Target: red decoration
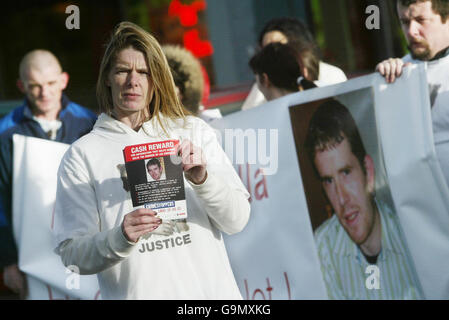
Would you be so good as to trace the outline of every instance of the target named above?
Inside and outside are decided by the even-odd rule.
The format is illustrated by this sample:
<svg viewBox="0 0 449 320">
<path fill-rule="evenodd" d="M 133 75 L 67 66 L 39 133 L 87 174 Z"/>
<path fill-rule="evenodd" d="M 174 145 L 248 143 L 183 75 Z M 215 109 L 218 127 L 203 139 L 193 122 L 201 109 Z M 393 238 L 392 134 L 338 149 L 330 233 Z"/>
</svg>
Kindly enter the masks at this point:
<svg viewBox="0 0 449 320">
<path fill-rule="evenodd" d="M 213 49 L 212 44 L 208 41 L 204 41 L 199 38 L 199 34 L 198 30 L 194 29 L 193 30 L 187 31 L 184 34 L 183 41 L 184 43 L 184 47 L 188 50 L 192 52 L 195 57 L 200 58 L 207 56 L 209 56 L 213 54 Z"/>
<path fill-rule="evenodd" d="M 178 16 L 180 20 L 181 25 L 185 27 L 191 27 L 196 25 L 198 21 L 198 16 L 196 12 L 201 11 L 206 9 L 206 4 L 205 0 L 201 0 L 195 1 L 189 5 L 187 4 L 182 4 L 180 0 L 174 0 L 170 3 L 168 12 L 169 16 Z"/>
<path fill-rule="evenodd" d="M 213 55 L 213 47 L 210 41 L 200 39 L 197 27 L 198 21 L 198 11 L 204 11 L 206 8 L 206 0 L 197 0 L 189 4 L 184 4 L 179 0 L 172 0 L 168 8 L 168 16 L 173 17 L 178 17 L 181 25 L 184 27 L 193 27 L 192 29 L 184 31 L 183 38 L 183 44 L 186 50 L 188 50 L 197 58 L 201 58 Z M 202 99 L 203 106 L 208 101 L 210 93 L 210 81 L 207 73 L 204 67 L 201 65 L 202 72 L 204 80 L 204 87 Z"/>
</svg>

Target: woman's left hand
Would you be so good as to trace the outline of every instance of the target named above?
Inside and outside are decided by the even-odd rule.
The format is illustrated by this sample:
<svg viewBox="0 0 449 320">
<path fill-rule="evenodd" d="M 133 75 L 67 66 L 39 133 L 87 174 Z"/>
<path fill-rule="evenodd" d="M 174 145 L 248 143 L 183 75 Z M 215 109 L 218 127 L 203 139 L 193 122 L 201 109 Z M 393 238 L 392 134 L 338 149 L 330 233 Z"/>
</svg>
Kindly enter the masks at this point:
<svg viewBox="0 0 449 320">
<path fill-rule="evenodd" d="M 205 181 L 207 177 L 207 173 L 206 166 L 207 164 L 203 154 L 202 149 L 196 146 L 189 140 L 185 139 L 178 145 L 177 152 L 182 158 L 182 163 L 186 178 L 191 181 L 195 184 L 201 184 Z"/>
</svg>

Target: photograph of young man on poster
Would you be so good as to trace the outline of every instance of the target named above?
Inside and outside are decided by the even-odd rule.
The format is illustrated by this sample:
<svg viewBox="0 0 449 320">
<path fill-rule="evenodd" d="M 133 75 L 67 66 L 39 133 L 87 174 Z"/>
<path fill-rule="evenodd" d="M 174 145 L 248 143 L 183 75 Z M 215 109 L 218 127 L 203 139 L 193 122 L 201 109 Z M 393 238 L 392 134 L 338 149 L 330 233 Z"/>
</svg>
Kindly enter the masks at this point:
<svg viewBox="0 0 449 320">
<path fill-rule="evenodd" d="M 419 281 L 403 235 L 398 218 L 393 208 L 376 197 L 376 172 L 373 158 L 367 153 L 355 121 L 348 109 L 335 99 L 331 99 L 318 106 L 310 121 L 306 135 L 303 149 L 311 164 L 316 177 L 319 181 L 332 210 L 332 216 L 319 226 L 314 232 L 317 250 L 329 299 L 422 299 Z M 307 181 L 303 181 L 306 197 L 310 196 L 307 191 Z"/>
<path fill-rule="evenodd" d="M 153 158 L 148 160 L 146 164 L 147 173 L 147 179 L 149 182 L 152 181 L 166 180 L 165 172 L 163 166 L 163 158 Z"/>
</svg>

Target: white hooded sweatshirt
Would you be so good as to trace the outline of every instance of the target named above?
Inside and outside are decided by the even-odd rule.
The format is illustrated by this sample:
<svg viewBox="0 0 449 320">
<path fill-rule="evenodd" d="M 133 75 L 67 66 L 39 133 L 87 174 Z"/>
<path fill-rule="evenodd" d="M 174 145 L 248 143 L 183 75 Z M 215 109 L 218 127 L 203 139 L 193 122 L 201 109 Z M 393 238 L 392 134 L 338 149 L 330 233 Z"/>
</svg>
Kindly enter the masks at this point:
<svg viewBox="0 0 449 320">
<path fill-rule="evenodd" d="M 77 266 L 82 274 L 98 274 L 102 299 L 242 299 L 234 278 L 220 231 L 230 234 L 242 231 L 249 218 L 250 207 L 248 201 L 249 195 L 220 146 L 213 130 L 202 120 L 189 116 L 184 120 L 172 120 L 160 116 L 168 133 L 164 133 L 155 117 L 146 123 L 137 131 L 103 113 L 98 119 L 92 132 L 73 143 L 61 162 L 58 175 L 58 185 L 55 212 L 55 234 L 59 245 L 58 250 L 64 264 Z M 125 215 L 134 210 L 129 192 L 124 190 L 123 175 L 123 149 L 129 145 L 160 141 L 168 139 L 190 139 L 194 145 L 201 147 L 206 158 L 208 177 L 202 185 L 195 185 L 187 180 L 185 191 L 188 215 L 187 221 L 175 223 L 167 220 L 153 232 L 144 236 L 136 243 L 127 242 L 120 227 Z"/>
</svg>

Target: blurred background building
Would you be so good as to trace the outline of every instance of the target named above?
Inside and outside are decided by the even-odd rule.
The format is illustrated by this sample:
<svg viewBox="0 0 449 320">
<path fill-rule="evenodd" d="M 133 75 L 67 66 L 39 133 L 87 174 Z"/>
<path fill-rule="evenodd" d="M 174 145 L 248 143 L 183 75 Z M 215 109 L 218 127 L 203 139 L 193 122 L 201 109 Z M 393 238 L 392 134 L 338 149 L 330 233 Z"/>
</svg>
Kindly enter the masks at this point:
<svg viewBox="0 0 449 320">
<path fill-rule="evenodd" d="M 225 114 L 239 109 L 253 81 L 253 75 L 248 66 L 248 61 L 258 48 L 257 43 L 258 34 L 268 20 L 275 17 L 288 16 L 298 17 L 307 23 L 313 32 L 322 50 L 323 60 L 342 68 L 349 78 L 372 72 L 379 61 L 392 56 L 402 56 L 406 50 L 395 14 L 394 1 L 376 0 L 134 0 L 64 1 L 52 0 L 32 1 L 16 0 L 8 4 L 3 4 L 0 13 L 2 24 L 0 31 L 0 116 L 21 102 L 22 96 L 15 84 L 18 77 L 18 65 L 24 54 L 32 49 L 45 48 L 54 52 L 60 58 L 63 68 L 70 73 L 70 82 L 66 92 L 70 98 L 96 111 L 95 84 L 104 46 L 114 25 L 123 20 L 131 21 L 153 33 L 162 44 L 166 43 L 183 45 L 201 60 L 210 82 L 210 93 L 204 102 L 207 107 L 219 107 Z M 368 30 L 364 25 L 369 15 L 365 13 L 366 7 L 373 4 L 379 6 L 381 21 L 380 30 Z M 80 10 L 80 29 L 69 30 L 64 26 L 68 16 L 65 12 L 68 5 L 77 5 Z"/>
</svg>

